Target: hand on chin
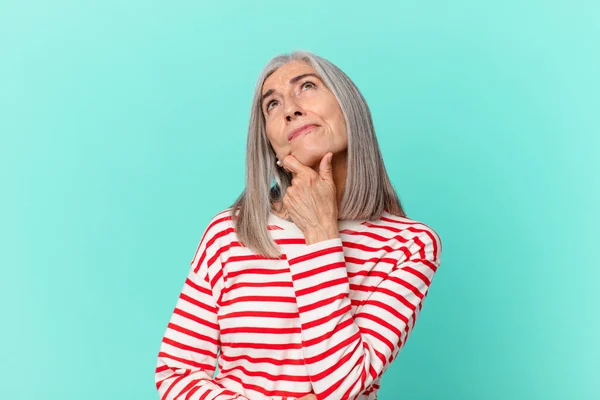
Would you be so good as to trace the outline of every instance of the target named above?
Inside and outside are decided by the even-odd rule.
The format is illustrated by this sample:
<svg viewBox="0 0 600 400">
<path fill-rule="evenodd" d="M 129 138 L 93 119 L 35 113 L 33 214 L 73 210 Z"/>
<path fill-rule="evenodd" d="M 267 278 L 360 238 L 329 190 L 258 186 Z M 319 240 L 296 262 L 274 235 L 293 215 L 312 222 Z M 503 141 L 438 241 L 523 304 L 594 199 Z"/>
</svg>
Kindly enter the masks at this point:
<svg viewBox="0 0 600 400">
<path fill-rule="evenodd" d="M 321 160 L 328 151 L 316 153 L 312 152 L 299 152 L 292 152 L 289 154 L 293 156 L 304 165 L 309 167 L 317 171 Z"/>
</svg>

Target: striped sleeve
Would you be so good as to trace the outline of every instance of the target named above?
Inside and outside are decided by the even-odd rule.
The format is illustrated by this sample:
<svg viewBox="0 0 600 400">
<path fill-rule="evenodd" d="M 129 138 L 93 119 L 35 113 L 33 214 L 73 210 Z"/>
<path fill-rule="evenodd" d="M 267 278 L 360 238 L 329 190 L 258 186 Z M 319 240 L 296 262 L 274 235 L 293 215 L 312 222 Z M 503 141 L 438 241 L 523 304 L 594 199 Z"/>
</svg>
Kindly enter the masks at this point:
<svg viewBox="0 0 600 400">
<path fill-rule="evenodd" d="M 418 228 L 410 227 L 411 239 L 407 240 L 402 250 L 406 257 L 400 257 L 385 279 L 376 287 L 364 304 L 353 315 L 349 297 L 350 289 L 341 238 L 336 238 L 297 247 L 286 253 L 297 301 L 302 331 L 303 352 L 314 392 L 318 400 L 355 399 L 368 389 L 385 371 L 398 354 L 413 328 L 433 277 L 441 261 L 441 242 L 438 235 L 430 227 Z"/>
<path fill-rule="evenodd" d="M 234 399 L 248 400 L 244 396 L 225 388 L 213 379 L 217 362 L 217 352 L 219 348 L 220 331 L 217 318 L 217 308 L 210 277 L 215 275 L 208 272 L 221 269 L 217 240 L 218 236 L 217 224 L 214 218 L 203 234 L 191 265 L 160 346 L 155 373 L 155 383 L 161 400 L 179 399 L 184 400 L 215 399 L 223 400 Z"/>
</svg>

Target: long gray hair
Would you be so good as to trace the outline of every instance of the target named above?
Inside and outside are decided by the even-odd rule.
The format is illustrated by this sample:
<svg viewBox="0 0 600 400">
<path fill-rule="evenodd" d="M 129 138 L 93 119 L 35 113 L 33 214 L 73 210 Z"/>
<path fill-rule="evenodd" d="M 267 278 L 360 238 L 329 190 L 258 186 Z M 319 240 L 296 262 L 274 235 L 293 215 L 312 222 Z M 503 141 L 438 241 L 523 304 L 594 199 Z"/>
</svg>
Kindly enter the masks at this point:
<svg viewBox="0 0 600 400">
<path fill-rule="evenodd" d="M 276 155 L 266 135 L 265 121 L 261 106 L 261 96 L 264 81 L 281 66 L 293 60 L 304 61 L 313 67 L 337 99 L 346 121 L 348 141 L 347 152 L 347 171 L 345 187 L 338 212 L 339 219 L 361 219 L 373 221 L 379 219 L 384 211 L 402 217 L 406 217 L 400 201 L 388 177 L 376 137 L 369 108 L 361 93 L 349 77 L 337 66 L 325 59 L 307 51 L 295 51 L 290 54 L 281 54 L 274 57 L 268 62 L 258 78 L 251 107 L 246 152 L 246 187 L 231 207 L 230 212 L 239 241 L 256 253 L 263 256 L 277 258 L 281 256 L 278 246 L 269 235 L 267 221 L 275 201 L 281 201 L 291 183 L 292 175 L 276 164 Z"/>
</svg>

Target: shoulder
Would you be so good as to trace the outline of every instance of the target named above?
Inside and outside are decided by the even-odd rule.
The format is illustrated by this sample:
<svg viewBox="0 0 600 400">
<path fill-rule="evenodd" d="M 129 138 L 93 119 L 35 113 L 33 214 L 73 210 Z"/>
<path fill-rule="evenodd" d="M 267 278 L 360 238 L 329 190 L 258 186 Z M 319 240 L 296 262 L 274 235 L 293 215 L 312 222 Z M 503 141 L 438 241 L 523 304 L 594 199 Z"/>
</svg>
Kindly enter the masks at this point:
<svg viewBox="0 0 600 400">
<path fill-rule="evenodd" d="M 229 207 L 213 215 L 210 219 L 206 227 L 205 231 L 209 232 L 214 233 L 222 232 L 227 230 L 233 228 L 233 221 L 234 215 L 237 215 L 238 211 L 234 211 L 232 207 Z"/>
<path fill-rule="evenodd" d="M 380 220 L 386 223 L 389 227 L 395 229 L 403 238 L 407 240 L 406 244 L 414 255 L 418 253 L 424 258 L 428 258 L 437 263 L 441 262 L 442 246 L 441 238 L 437 231 L 429 224 L 427 224 L 422 221 L 413 219 L 406 217 L 402 217 L 387 213 Z"/>
<path fill-rule="evenodd" d="M 209 221 L 205 229 L 204 235 L 211 236 L 218 239 L 219 243 L 226 245 L 237 238 L 235 234 L 234 217 L 238 215 L 239 210 L 235 210 L 231 207 L 222 210 L 212 216 Z"/>
<path fill-rule="evenodd" d="M 214 254 L 231 240 L 231 234 L 234 232 L 232 218 L 232 208 L 230 207 L 212 215 L 204 227 L 200 232 L 200 238 L 193 258 L 191 262 L 192 264 L 197 263 L 198 259 L 206 256 L 206 253 Z"/>
</svg>

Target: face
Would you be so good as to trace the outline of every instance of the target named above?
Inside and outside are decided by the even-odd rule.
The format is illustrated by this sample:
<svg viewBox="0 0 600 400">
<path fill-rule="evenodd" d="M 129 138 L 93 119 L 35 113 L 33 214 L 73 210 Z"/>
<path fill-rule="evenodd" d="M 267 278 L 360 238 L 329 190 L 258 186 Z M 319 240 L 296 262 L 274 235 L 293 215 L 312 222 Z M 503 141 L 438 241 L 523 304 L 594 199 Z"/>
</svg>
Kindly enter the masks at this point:
<svg viewBox="0 0 600 400">
<path fill-rule="evenodd" d="M 302 163 L 316 169 L 324 155 L 329 152 L 333 153 L 335 161 L 337 154 L 345 154 L 347 147 L 347 133 L 345 120 L 341 109 L 334 94 L 327 88 L 314 69 L 306 63 L 301 61 L 292 61 L 279 68 L 265 80 L 262 90 L 263 99 L 262 104 L 262 110 L 266 123 L 266 134 L 279 159 L 282 160 L 290 153 Z M 317 126 L 289 139 L 289 134 L 307 123 Z M 306 74 L 315 74 L 306 76 L 300 77 Z"/>
</svg>

